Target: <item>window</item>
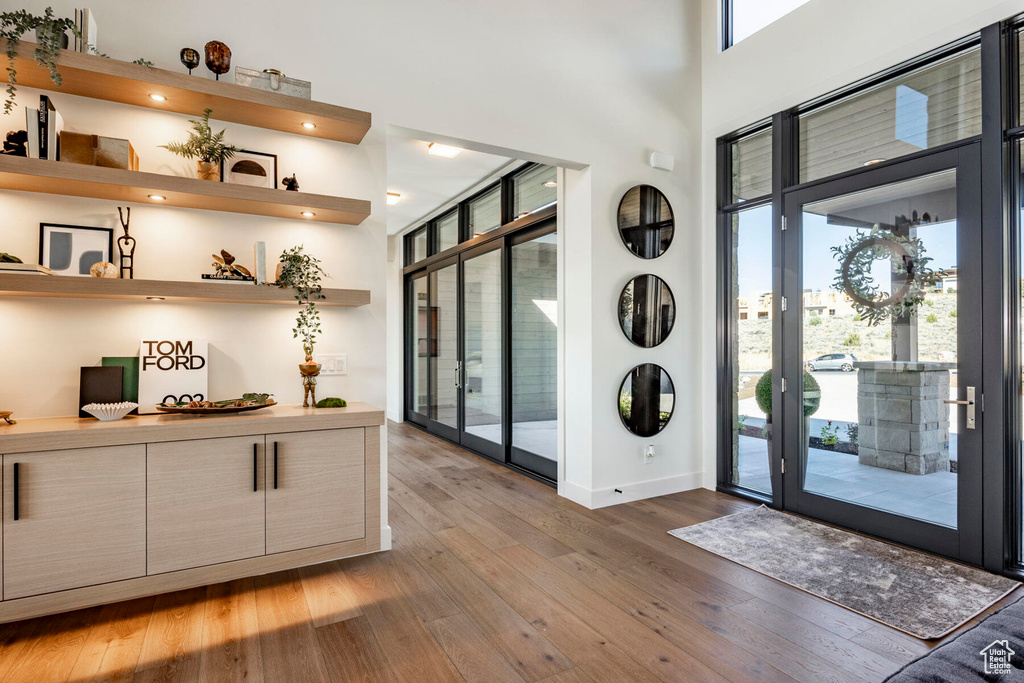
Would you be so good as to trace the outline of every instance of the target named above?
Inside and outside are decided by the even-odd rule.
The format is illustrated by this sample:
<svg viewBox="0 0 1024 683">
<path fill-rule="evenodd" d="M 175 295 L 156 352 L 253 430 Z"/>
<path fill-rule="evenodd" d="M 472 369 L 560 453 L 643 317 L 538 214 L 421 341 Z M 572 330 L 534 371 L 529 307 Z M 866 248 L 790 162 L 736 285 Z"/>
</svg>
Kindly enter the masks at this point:
<svg viewBox="0 0 1024 683">
<path fill-rule="evenodd" d="M 428 257 L 428 238 L 426 226 L 423 226 L 405 236 L 405 265 L 411 265 Z"/>
<path fill-rule="evenodd" d="M 981 133 L 981 61 L 980 48 L 975 47 L 802 115 L 799 120 L 800 151 L 799 156 L 800 181 L 807 182 L 965 139 Z"/>
<path fill-rule="evenodd" d="M 512 217 L 517 218 L 525 216 L 552 205 L 556 202 L 557 191 L 556 182 L 556 167 L 541 165 L 536 165 L 516 174 L 512 179 Z"/>
<path fill-rule="evenodd" d="M 437 237 L 437 254 L 444 251 L 459 244 L 459 222 L 458 211 L 456 210 L 440 218 L 435 222 L 435 226 Z"/>
<path fill-rule="evenodd" d="M 500 227 L 502 223 L 501 216 L 501 186 L 496 186 L 469 202 L 467 208 L 468 215 L 467 220 L 468 225 L 467 231 L 470 238 L 484 234 Z"/>
<path fill-rule="evenodd" d="M 772 181 L 772 140 L 771 127 L 740 139 L 731 145 L 731 191 L 730 204 L 752 200 L 770 194 Z"/>
<path fill-rule="evenodd" d="M 723 0 L 724 38 L 724 44 L 723 49 L 727 49 L 802 5 L 809 0 Z"/>
</svg>

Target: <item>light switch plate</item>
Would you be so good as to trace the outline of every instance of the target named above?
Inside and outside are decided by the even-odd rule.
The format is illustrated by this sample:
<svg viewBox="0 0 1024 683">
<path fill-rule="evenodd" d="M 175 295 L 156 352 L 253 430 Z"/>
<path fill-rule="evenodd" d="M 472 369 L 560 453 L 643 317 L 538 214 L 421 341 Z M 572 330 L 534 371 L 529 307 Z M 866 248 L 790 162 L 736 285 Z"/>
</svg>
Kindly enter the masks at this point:
<svg viewBox="0 0 1024 683">
<path fill-rule="evenodd" d="M 347 375 L 347 354 L 316 354 L 315 357 L 316 362 L 322 364 L 320 376 L 338 376 Z"/>
</svg>

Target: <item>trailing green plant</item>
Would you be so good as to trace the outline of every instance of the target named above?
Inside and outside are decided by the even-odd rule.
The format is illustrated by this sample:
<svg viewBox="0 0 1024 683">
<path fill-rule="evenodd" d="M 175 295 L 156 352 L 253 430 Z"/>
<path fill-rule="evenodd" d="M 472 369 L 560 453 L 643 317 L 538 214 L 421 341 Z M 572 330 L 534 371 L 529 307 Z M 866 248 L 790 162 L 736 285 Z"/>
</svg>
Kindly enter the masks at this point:
<svg viewBox="0 0 1024 683">
<path fill-rule="evenodd" d="M 321 282 L 323 277 L 327 275 L 320 265 L 321 261 L 304 252 L 302 245 L 285 250 L 281 255 L 280 260 L 282 267 L 277 282 L 278 287 L 294 289 L 295 297 L 299 305 L 299 311 L 293 331 L 293 338 L 301 338 L 305 354 L 311 358 L 316 338 L 321 333 L 319 311 L 314 302 L 323 298 Z"/>
<path fill-rule="evenodd" d="M 820 386 L 810 373 L 804 371 L 803 375 L 804 407 L 804 417 L 810 417 L 818 410 L 820 403 Z M 755 388 L 755 398 L 759 407 L 769 418 L 772 413 L 772 370 L 768 370 L 760 378 Z"/>
<path fill-rule="evenodd" d="M 0 13 L 0 37 L 6 39 L 7 71 L 8 82 L 6 90 L 7 95 L 4 105 L 4 113 L 9 114 L 13 112 L 15 101 L 17 74 L 15 61 L 22 34 L 31 31 L 37 31 L 37 45 L 35 49 L 34 56 L 38 64 L 49 71 L 51 80 L 58 88 L 62 83 L 62 78 L 57 68 L 57 59 L 62 46 L 62 41 L 67 31 L 71 31 L 77 36 L 81 36 L 72 18 L 55 18 L 52 7 L 47 7 L 42 16 L 35 15 L 25 10 L 12 11 Z"/>
<path fill-rule="evenodd" d="M 182 143 L 174 142 L 160 146 L 174 153 L 188 159 L 193 159 L 210 163 L 219 163 L 232 157 L 239 149 L 224 142 L 225 130 L 215 134 L 210 127 L 210 117 L 213 111 L 206 107 L 200 120 L 189 120 L 192 130 L 188 140 Z"/>
<path fill-rule="evenodd" d="M 826 426 L 821 427 L 820 437 L 823 445 L 834 446 L 838 444 L 839 442 L 838 432 L 839 428 L 838 426 L 833 427 L 832 421 L 828 420 Z"/>
</svg>

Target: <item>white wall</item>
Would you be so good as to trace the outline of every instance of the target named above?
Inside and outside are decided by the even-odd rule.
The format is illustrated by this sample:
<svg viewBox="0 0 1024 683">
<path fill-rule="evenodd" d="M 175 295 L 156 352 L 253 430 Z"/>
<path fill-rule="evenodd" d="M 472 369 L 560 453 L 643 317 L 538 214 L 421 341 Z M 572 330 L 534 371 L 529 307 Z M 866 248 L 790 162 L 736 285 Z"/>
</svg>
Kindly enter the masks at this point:
<svg viewBox="0 0 1024 683">
<path fill-rule="evenodd" d="M 297 172 L 303 189 L 371 199 L 374 213 L 361 227 L 319 226 L 286 221 L 146 207 L 135 210 L 139 277 L 191 279 L 208 268 L 207 254 L 223 247 L 242 257 L 255 239 L 266 239 L 269 255 L 299 241 L 322 257 L 333 279 L 328 285 L 370 288 L 374 302 L 367 308 L 325 312 L 325 338 L 319 349 L 349 353 L 349 377 L 323 381 L 319 392 L 361 399 L 396 411 L 395 381 L 386 392 L 386 326 L 400 322 L 398 286 L 388 275 L 385 232 L 386 130 L 391 123 L 589 166 L 565 173 L 562 239 L 565 270 L 565 494 L 595 505 L 688 487 L 699 481 L 701 397 L 690 389 L 700 384 L 700 166 L 700 7 L 696 1 L 642 0 L 633 3 L 526 0 L 517 3 L 447 2 L 318 2 L 289 6 L 276 2 L 139 1 L 93 0 L 101 50 L 119 59 L 145 58 L 177 71 L 179 49 L 219 38 L 233 49 L 233 64 L 260 69 L 270 67 L 313 82 L 314 98 L 373 112 L 373 129 L 359 147 L 319 142 L 238 126 L 227 126 L 233 141 L 281 155 L 282 173 Z M 78 367 L 109 353 L 131 354 L 141 330 L 166 329 L 208 336 L 215 350 L 210 390 L 218 395 L 258 386 L 294 403 L 299 395 L 293 364 L 298 356 L 288 309 L 12 300 L 0 302 L 4 364 L 0 403 L 24 416 L 71 413 Z M 184 118 L 57 95 L 59 105 L 74 128 L 132 138 L 147 170 L 185 173 L 189 167 L 154 146 L 183 136 Z M 654 440 L 660 451 L 655 465 L 642 465 L 642 441 L 623 430 L 615 411 L 618 383 L 632 366 L 649 360 L 666 366 L 680 391 L 673 423 Z M 622 193 L 637 183 L 652 183 L 667 193 L 680 226 L 673 248 L 657 261 L 641 262 L 622 247 L 615 229 L 615 210 Z M 622 335 L 615 319 L 616 298 L 627 279 L 651 271 L 671 284 L 680 310 L 675 333 L 657 350 L 636 349 Z M 2 193 L 1 250 L 34 254 L 37 223 L 42 220 L 114 225 L 114 203 Z M 645 162 L 654 149 L 676 156 L 676 172 L 653 171 Z M 48 3 L 67 16 L 76 5 L 68 0 L 25 0 L 26 7 L 40 13 Z"/>
<path fill-rule="evenodd" d="M 715 221 L 715 139 L 720 136 L 979 30 L 987 25 L 1024 11 L 1024 1 L 948 0 L 864 0 L 857 2 L 813 0 L 722 53 L 719 49 L 719 0 L 702 0 L 702 89 L 703 127 L 701 165 L 703 184 L 701 230 L 702 276 L 701 280 L 700 345 L 702 356 L 701 390 L 704 486 L 715 488 L 716 472 Z"/>
</svg>

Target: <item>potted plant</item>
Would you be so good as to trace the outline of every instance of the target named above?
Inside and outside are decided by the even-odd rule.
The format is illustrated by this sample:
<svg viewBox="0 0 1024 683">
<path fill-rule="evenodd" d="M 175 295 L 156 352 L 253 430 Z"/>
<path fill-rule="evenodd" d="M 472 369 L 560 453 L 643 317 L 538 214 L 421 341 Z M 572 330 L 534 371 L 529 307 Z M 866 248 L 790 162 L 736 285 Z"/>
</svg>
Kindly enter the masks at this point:
<svg viewBox="0 0 1024 683">
<path fill-rule="evenodd" d="M 805 451 L 809 445 L 809 424 L 810 418 L 819 408 L 821 395 L 820 386 L 810 373 L 804 371 L 803 376 L 803 415 L 804 423 L 803 427 Z M 770 447 L 772 428 L 772 370 L 768 370 L 760 379 L 755 388 L 755 396 L 758 406 L 766 415 L 765 435 Z"/>
<path fill-rule="evenodd" d="M 42 17 L 23 10 L 0 12 L 0 37 L 5 38 L 8 63 L 6 68 L 8 79 L 4 109 L 4 114 L 11 114 L 14 110 L 17 75 L 15 59 L 22 34 L 35 30 L 37 45 L 34 55 L 38 64 L 49 71 L 52 82 L 58 87 L 63 83 L 56 64 L 59 52 L 68 44 L 67 31 L 72 31 L 77 37 L 81 35 L 71 18 L 54 18 L 52 7 L 47 7 Z"/>
<path fill-rule="evenodd" d="M 316 379 L 321 368 L 320 364 L 313 362 L 313 349 L 320 330 L 319 310 L 314 301 L 323 299 L 321 280 L 326 274 L 322 268 L 318 259 L 304 252 L 304 248 L 300 245 L 284 251 L 281 255 L 277 271 L 277 286 L 284 288 L 290 288 L 294 290 L 299 309 L 292 338 L 301 338 L 305 357 L 304 362 L 299 364 L 300 373 L 303 378 L 304 396 L 303 407 L 309 407 L 310 399 L 316 404 L 315 393 Z"/>
<path fill-rule="evenodd" d="M 192 131 L 187 141 L 182 143 L 174 142 L 160 146 L 174 153 L 188 159 L 197 159 L 197 174 L 200 180 L 220 181 L 220 166 L 223 161 L 232 157 L 239 150 L 235 147 L 224 143 L 225 129 L 214 135 L 209 125 L 212 110 L 206 107 L 200 120 L 190 120 Z"/>
</svg>

